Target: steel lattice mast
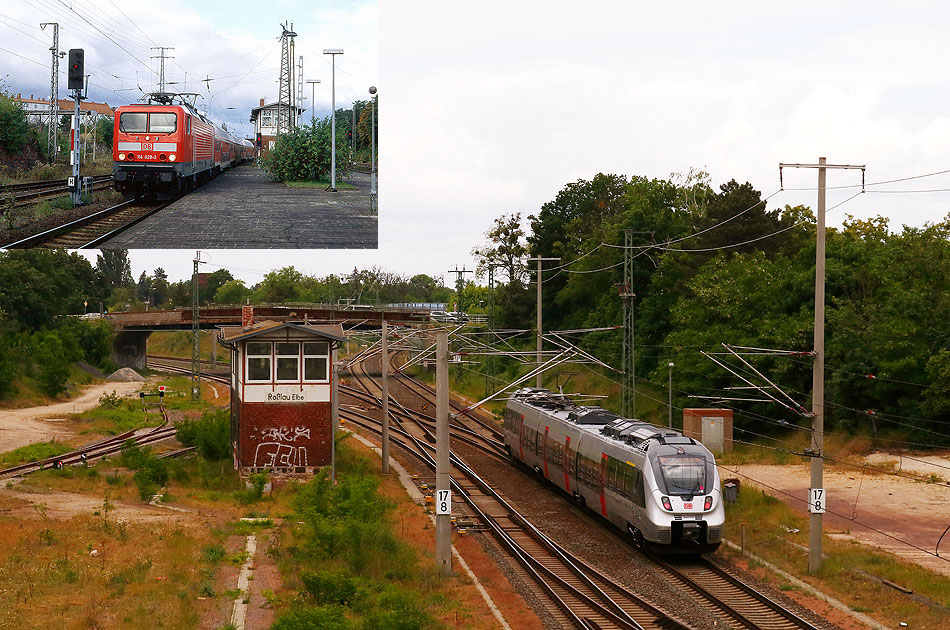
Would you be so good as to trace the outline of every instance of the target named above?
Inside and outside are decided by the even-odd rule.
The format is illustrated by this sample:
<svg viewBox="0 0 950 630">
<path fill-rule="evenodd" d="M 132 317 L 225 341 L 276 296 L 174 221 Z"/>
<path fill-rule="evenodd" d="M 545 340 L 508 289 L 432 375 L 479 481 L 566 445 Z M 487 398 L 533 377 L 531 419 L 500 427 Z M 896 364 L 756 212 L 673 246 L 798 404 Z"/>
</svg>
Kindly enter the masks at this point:
<svg viewBox="0 0 950 630">
<path fill-rule="evenodd" d="M 631 230 L 625 230 L 624 269 L 624 280 L 620 290 L 620 296 L 623 302 L 623 333 L 622 356 L 623 379 L 622 390 L 622 412 L 625 417 L 635 418 L 636 414 L 635 370 L 634 363 L 635 352 L 634 321 L 633 262 L 633 234 Z"/>
<path fill-rule="evenodd" d="M 296 34 L 293 30 L 293 23 L 288 30 L 286 22 L 281 25 L 283 29 L 281 37 L 282 47 L 281 66 L 279 82 L 278 111 L 277 134 L 289 132 L 294 125 L 294 40 Z"/>
<path fill-rule="evenodd" d="M 59 61 L 60 57 L 59 48 L 58 33 L 59 27 L 58 23 L 41 23 L 41 29 L 45 30 L 46 25 L 51 25 L 53 28 L 53 42 L 50 48 L 52 54 L 51 77 L 50 109 L 48 127 L 48 159 L 55 162 L 58 152 L 59 147 L 58 140 L 58 113 L 59 109 L 58 100 L 58 89 Z"/>
<path fill-rule="evenodd" d="M 191 369 L 192 391 L 191 390 L 192 401 L 196 401 L 200 400 L 200 362 L 199 309 L 198 267 L 200 260 L 200 251 L 198 251 L 194 260 L 194 267 L 192 279 L 192 360 Z"/>
</svg>

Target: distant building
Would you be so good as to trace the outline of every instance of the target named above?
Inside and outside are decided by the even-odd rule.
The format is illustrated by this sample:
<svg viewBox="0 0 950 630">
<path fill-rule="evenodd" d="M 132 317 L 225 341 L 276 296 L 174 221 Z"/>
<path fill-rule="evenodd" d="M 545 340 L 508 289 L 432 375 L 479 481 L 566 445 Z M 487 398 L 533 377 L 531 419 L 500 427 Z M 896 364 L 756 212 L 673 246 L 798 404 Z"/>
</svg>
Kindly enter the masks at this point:
<svg viewBox="0 0 950 630">
<path fill-rule="evenodd" d="M 22 106 L 28 118 L 28 122 L 48 124 L 48 118 L 50 110 L 50 103 L 48 99 L 34 98 L 31 94 L 30 98 L 24 98 L 19 93 L 11 99 Z M 82 124 L 96 123 L 101 116 L 114 120 L 115 110 L 106 103 L 98 103 L 85 100 L 80 102 L 80 116 Z M 74 100 L 59 99 L 57 105 L 57 116 L 73 116 L 75 108 Z"/>
<path fill-rule="evenodd" d="M 275 102 L 265 105 L 265 99 L 261 97 L 259 106 L 251 110 L 250 122 L 254 123 L 256 140 L 257 156 L 261 156 L 273 149 L 276 143 L 278 127 L 277 129 L 279 103 Z M 297 117 L 303 113 L 303 108 L 297 108 Z"/>
</svg>

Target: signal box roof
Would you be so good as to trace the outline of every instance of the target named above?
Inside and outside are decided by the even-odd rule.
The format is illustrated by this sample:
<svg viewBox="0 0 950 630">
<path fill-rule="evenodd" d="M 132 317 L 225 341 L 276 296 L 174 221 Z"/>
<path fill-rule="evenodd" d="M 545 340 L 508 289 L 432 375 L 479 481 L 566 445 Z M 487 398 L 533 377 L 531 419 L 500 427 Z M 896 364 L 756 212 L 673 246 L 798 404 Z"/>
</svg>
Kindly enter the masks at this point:
<svg viewBox="0 0 950 630">
<path fill-rule="evenodd" d="M 346 341 L 341 324 L 319 325 L 305 325 L 286 322 L 265 321 L 254 325 L 250 328 L 243 328 L 238 326 L 228 327 L 222 327 L 220 341 L 225 344 L 231 344 L 253 338 L 266 333 L 272 333 L 284 329 L 291 329 L 340 342 Z"/>
</svg>

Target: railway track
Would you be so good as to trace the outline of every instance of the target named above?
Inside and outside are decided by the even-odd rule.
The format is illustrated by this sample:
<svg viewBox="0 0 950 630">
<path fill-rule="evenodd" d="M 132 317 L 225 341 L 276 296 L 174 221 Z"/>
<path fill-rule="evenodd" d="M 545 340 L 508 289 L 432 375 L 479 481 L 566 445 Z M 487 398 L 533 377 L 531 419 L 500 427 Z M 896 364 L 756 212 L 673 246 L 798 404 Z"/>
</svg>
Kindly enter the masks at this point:
<svg viewBox="0 0 950 630">
<path fill-rule="evenodd" d="M 174 201 L 158 202 L 148 202 L 141 198 L 136 198 L 26 238 L 3 246 L 7 248 L 28 248 L 39 247 L 76 249 L 97 247 L 135 224 L 170 205 Z"/>
<path fill-rule="evenodd" d="M 0 197 L 12 200 L 16 206 L 26 205 L 42 198 L 68 193 L 72 191 L 66 180 L 48 180 L 50 181 L 30 182 L 0 186 Z M 92 190 L 108 188 L 112 185 L 113 175 L 92 176 Z M 4 211 L 0 207 L 0 215 Z"/>
<path fill-rule="evenodd" d="M 789 611 L 780 604 L 746 584 L 736 577 L 703 558 L 669 561 L 652 554 L 645 554 L 662 577 L 690 594 L 690 598 L 721 620 L 725 626 L 753 630 L 817 629 L 811 623 Z M 526 530 L 513 528 L 507 532 L 511 539 L 528 555 L 545 553 L 530 527 Z M 611 597 L 616 596 L 623 602 L 625 589 L 616 585 L 579 560 L 574 560 L 577 566 L 584 566 L 586 574 L 596 580 L 598 588 Z M 475 438 L 469 433 L 461 433 L 453 426 L 453 440 L 480 439 L 490 444 L 496 440 L 480 432 Z M 407 377 L 403 379 L 417 395 L 435 394 L 427 386 Z M 423 439 L 435 442 L 428 429 L 435 424 L 415 411 L 416 422 L 424 422 Z M 472 497 L 479 497 L 478 491 L 460 481 L 460 486 L 468 502 L 472 504 Z M 492 520 L 502 520 L 487 512 L 478 516 L 488 526 Z M 493 446 L 484 445 L 481 450 L 494 452 Z M 505 456 L 498 456 L 511 464 L 515 461 Z M 577 627 L 590 627 L 579 623 L 574 620 Z M 406 431 L 401 425 L 396 432 Z M 367 388 L 364 375 L 362 387 Z M 517 521 L 519 517 L 511 517 L 511 521 Z"/>
<path fill-rule="evenodd" d="M 96 460 L 119 452 L 128 440 L 132 440 L 137 444 L 142 446 L 156 443 L 176 437 L 176 428 L 171 424 L 163 406 L 159 406 L 163 421 L 158 427 L 131 430 L 114 436 L 110 436 L 83 446 L 68 453 L 32 462 L 16 465 L 0 470 L 0 479 L 18 477 L 45 469 L 54 468 L 59 462 L 64 466 L 73 465 Z M 164 453 L 158 457 L 172 457 L 191 451 L 193 446 Z"/>
<path fill-rule="evenodd" d="M 685 629 L 689 627 L 591 567 L 541 532 L 459 458 L 454 453 L 451 457 L 453 486 L 457 496 L 464 500 L 470 517 L 481 522 L 520 568 L 527 583 L 533 584 L 555 618 L 562 627 L 575 627 L 583 629 Z M 434 434 L 426 422 L 415 421 L 414 426 L 408 426 L 400 419 L 394 417 L 395 425 L 390 435 L 409 452 L 417 456 L 434 472 Z M 379 434 L 378 421 L 365 415 L 341 408 L 341 414 L 347 421 Z M 362 377 L 354 370 L 353 375 L 367 393 L 375 398 L 365 372 Z M 453 425 L 453 438 L 470 439 L 472 430 Z M 361 361 L 356 368 L 366 370 Z M 408 413 L 412 418 L 423 414 Z"/>
</svg>

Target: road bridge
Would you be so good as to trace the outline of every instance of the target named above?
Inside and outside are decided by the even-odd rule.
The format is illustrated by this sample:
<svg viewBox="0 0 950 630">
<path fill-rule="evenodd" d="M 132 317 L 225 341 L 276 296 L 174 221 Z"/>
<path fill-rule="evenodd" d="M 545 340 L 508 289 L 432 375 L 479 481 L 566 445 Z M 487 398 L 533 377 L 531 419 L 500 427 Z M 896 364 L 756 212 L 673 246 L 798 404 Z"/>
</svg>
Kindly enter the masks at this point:
<svg viewBox="0 0 950 630">
<path fill-rule="evenodd" d="M 421 324 L 429 321 L 429 310 L 405 308 L 345 307 L 318 304 L 314 305 L 254 305 L 250 312 L 250 321 L 268 321 L 316 324 L 341 324 L 344 329 L 364 329 L 379 328 L 382 322 L 405 324 Z M 110 313 L 107 317 L 113 326 L 114 332 L 111 358 L 118 366 L 142 369 L 146 368 L 147 339 L 155 331 L 192 330 L 194 321 L 191 308 L 178 308 L 170 311 L 123 312 Z M 198 309 L 198 327 L 202 330 L 215 330 L 221 327 L 246 325 L 248 313 L 245 306 L 214 306 Z"/>
</svg>

